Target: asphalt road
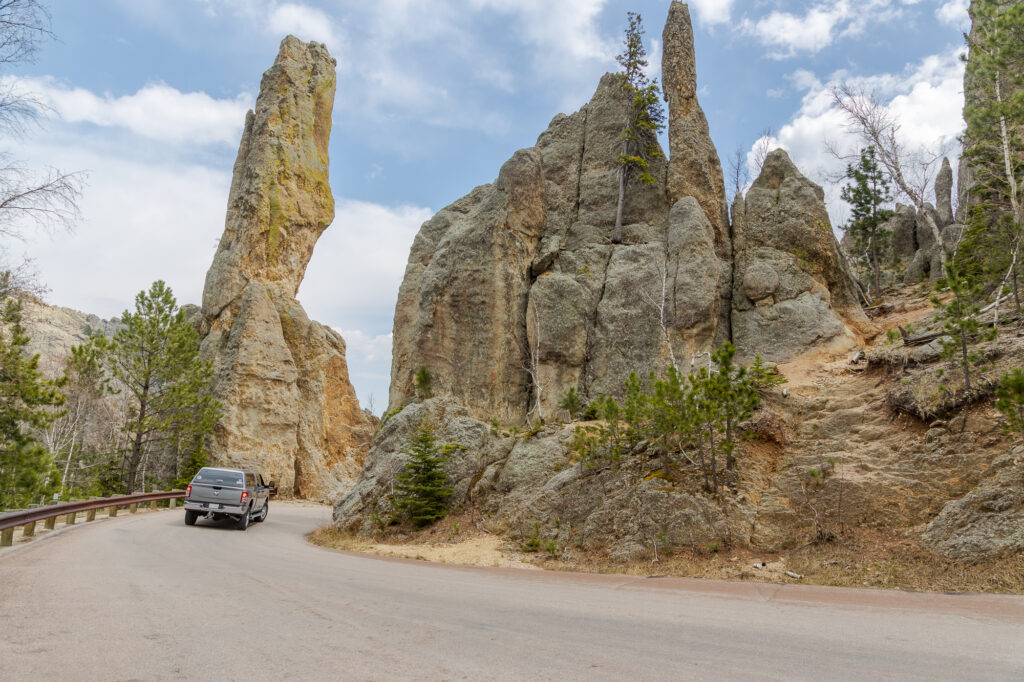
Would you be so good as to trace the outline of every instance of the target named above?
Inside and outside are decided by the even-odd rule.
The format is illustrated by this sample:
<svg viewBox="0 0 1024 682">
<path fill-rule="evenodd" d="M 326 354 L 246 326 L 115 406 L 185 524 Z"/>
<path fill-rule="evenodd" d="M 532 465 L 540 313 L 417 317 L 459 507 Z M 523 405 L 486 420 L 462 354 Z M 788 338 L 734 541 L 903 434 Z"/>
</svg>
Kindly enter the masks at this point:
<svg viewBox="0 0 1024 682">
<path fill-rule="evenodd" d="M 480 569 L 374 558 L 320 549 L 305 543 L 304 534 L 330 519 L 326 508 L 273 505 L 269 519 L 242 532 L 205 522 L 186 528 L 181 510 L 110 519 L 34 541 L 0 554 L 0 680 L 245 679 L 555 679 L 743 679 L 928 679 L 1024 680 L 1024 597 L 921 594 L 745 583 L 582 575 L 508 569 Z"/>
</svg>

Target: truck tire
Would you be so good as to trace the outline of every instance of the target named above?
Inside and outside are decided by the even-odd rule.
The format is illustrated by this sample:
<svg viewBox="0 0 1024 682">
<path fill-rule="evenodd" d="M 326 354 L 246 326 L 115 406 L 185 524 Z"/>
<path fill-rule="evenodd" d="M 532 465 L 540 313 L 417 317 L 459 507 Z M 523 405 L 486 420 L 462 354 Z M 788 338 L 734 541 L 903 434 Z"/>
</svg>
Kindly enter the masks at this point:
<svg viewBox="0 0 1024 682">
<path fill-rule="evenodd" d="M 263 522 L 267 518 L 269 511 L 269 501 L 267 501 L 264 506 L 259 517 L 255 519 L 258 522 Z"/>
<path fill-rule="evenodd" d="M 191 510 L 185 510 L 185 524 L 190 526 L 194 526 L 196 522 L 198 516 L 198 512 Z"/>
<path fill-rule="evenodd" d="M 247 508 L 243 515 L 239 518 L 236 526 L 238 530 L 245 531 L 249 525 L 251 518 L 251 508 Z"/>
</svg>

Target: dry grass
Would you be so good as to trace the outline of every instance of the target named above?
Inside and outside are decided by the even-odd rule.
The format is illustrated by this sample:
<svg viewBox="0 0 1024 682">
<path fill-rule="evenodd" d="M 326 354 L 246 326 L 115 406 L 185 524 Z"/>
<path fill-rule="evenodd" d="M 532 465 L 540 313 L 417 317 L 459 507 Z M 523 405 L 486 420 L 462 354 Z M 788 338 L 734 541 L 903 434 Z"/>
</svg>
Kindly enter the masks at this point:
<svg viewBox="0 0 1024 682">
<path fill-rule="evenodd" d="M 547 570 L 610 574 L 687 577 L 710 579 L 944 592 L 978 592 L 1024 594 L 1024 554 L 975 564 L 963 564 L 929 554 L 911 540 L 881 531 L 854 528 L 832 543 L 805 546 L 787 552 L 775 553 L 710 545 L 706 548 L 660 549 L 657 562 L 651 557 L 624 563 L 611 561 L 605 553 L 567 550 L 557 556 L 543 553 L 527 553 L 503 546 L 499 537 L 477 531 L 463 532 L 451 543 L 439 539 L 452 532 L 452 520 L 448 520 L 431 529 L 383 541 L 357 537 L 333 527 L 320 528 L 310 536 L 310 542 L 324 547 L 394 557 L 476 566 L 537 567 Z M 787 571 L 801 575 L 799 579 L 788 576 Z"/>
<path fill-rule="evenodd" d="M 657 562 L 651 558 L 625 563 L 616 563 L 601 555 L 575 553 L 559 557 L 536 557 L 535 563 L 545 569 L 585 572 L 667 576 L 780 583 L 794 583 L 830 586 L 880 588 L 914 591 L 1010 593 L 1024 595 L 1024 555 L 968 565 L 929 554 L 912 541 L 879 531 L 855 529 L 834 542 L 818 545 L 809 545 L 783 553 L 769 553 L 746 549 L 716 548 L 674 550 L 668 556 L 662 551 Z M 800 575 L 798 579 L 786 575 L 787 571 Z"/>
</svg>

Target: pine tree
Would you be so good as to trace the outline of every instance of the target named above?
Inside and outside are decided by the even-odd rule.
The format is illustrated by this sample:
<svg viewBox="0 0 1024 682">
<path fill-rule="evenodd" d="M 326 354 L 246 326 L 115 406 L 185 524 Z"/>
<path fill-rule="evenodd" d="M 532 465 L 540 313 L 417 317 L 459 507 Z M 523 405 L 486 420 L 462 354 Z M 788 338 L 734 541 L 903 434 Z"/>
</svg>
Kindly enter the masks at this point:
<svg viewBox="0 0 1024 682">
<path fill-rule="evenodd" d="M 1012 433 L 1024 433 L 1024 368 L 1017 367 L 1001 377 L 996 393 L 996 408 L 1006 416 L 1007 420 L 1004 426 L 1005 430 Z"/>
<path fill-rule="evenodd" d="M 436 441 L 435 426 L 429 418 L 424 416 L 406 447 L 405 453 L 408 457 L 404 470 L 397 475 L 393 502 L 395 510 L 403 515 L 417 528 L 424 527 L 443 517 L 447 513 L 446 504 L 453 491 L 443 465 L 448 458 L 445 450 L 451 451 L 451 446 L 439 447 Z"/>
<path fill-rule="evenodd" d="M 130 495 L 136 488 L 140 463 L 148 453 L 170 452 L 188 462 L 203 461 L 204 441 L 219 417 L 220 405 L 212 396 L 209 389 L 213 374 L 212 366 L 199 358 L 198 333 L 185 318 L 184 312 L 178 308 L 171 289 L 158 279 L 148 291 L 137 294 L 134 314 L 125 310 L 122 316 L 122 327 L 112 339 L 98 341 L 105 350 L 111 374 L 123 384 L 130 402 L 129 417 L 123 429 L 131 442 L 126 457 L 125 489 Z"/>
<path fill-rule="evenodd" d="M 1018 271 L 1024 232 L 1024 83 L 1024 5 L 1003 0 L 974 0 L 970 9 L 974 28 L 967 38 L 970 51 L 966 69 L 971 91 L 965 103 L 964 116 L 967 123 L 963 156 L 971 172 L 972 216 L 970 234 L 966 244 L 980 265 L 979 272 L 993 276 L 999 298 L 1010 281 L 1015 296 L 1018 286 Z"/>
<path fill-rule="evenodd" d="M 942 347 L 941 357 L 945 360 L 953 360 L 962 369 L 965 391 L 971 392 L 970 367 L 979 359 L 968 347 L 978 340 L 990 340 L 995 337 L 996 328 L 986 331 L 982 330 L 978 318 L 981 308 L 982 288 L 975 278 L 964 272 L 954 260 L 946 264 L 945 277 L 936 284 L 937 288 L 948 289 L 954 296 L 947 303 L 933 295 L 931 301 L 938 311 L 936 318 L 943 325 L 942 330 L 946 336 L 940 337 L 939 341 Z"/>
<path fill-rule="evenodd" d="M 621 82 L 629 103 L 626 123 L 622 135 L 622 147 L 619 155 L 618 198 L 615 226 L 612 237 L 612 243 L 621 243 L 623 234 L 623 214 L 626 194 L 630 181 L 635 179 L 644 184 L 654 184 L 655 178 L 649 173 L 650 159 L 663 156 L 657 141 L 657 134 L 664 126 L 664 112 L 656 79 L 650 80 L 643 70 L 648 66 L 643 39 L 644 32 L 641 14 L 629 12 L 622 53 L 615 58 L 622 68 L 620 72 Z"/>
<path fill-rule="evenodd" d="M 432 389 L 432 375 L 425 366 L 421 366 L 414 374 L 413 381 L 417 397 L 421 400 L 425 400 L 431 398 L 433 394 Z"/>
<path fill-rule="evenodd" d="M 873 294 L 877 299 L 881 291 L 881 261 L 887 258 L 891 249 L 891 240 L 888 233 L 878 228 L 894 214 L 883 206 L 892 200 L 891 186 L 877 160 L 875 147 L 868 147 L 861 150 L 859 164 L 847 166 L 846 177 L 853 182 L 842 188 L 841 198 L 852 206 L 852 215 L 846 227 L 847 232 L 851 235 L 856 253 L 865 254 L 872 276 Z"/>
<path fill-rule="evenodd" d="M 0 302 L 0 508 L 23 505 L 48 490 L 54 482 L 54 469 L 52 457 L 33 435 L 34 431 L 48 427 L 61 414 L 51 408 L 62 406 L 65 399 L 60 389 L 65 380 L 46 380 L 38 368 L 38 355 L 27 356 L 26 349 L 30 339 L 22 323 L 22 306 L 15 298 L 2 298 Z M 0 273 L 0 290 L 7 291 L 9 279 L 7 273 Z"/>
<path fill-rule="evenodd" d="M 712 389 L 719 403 L 724 417 L 725 425 L 723 448 L 726 453 L 726 468 L 731 470 L 734 466 L 735 431 L 736 425 L 751 417 L 760 404 L 760 397 L 756 385 L 757 377 L 745 367 L 734 365 L 736 346 L 728 341 L 711 353 L 711 359 L 717 370 L 711 377 L 714 383 Z"/>
</svg>

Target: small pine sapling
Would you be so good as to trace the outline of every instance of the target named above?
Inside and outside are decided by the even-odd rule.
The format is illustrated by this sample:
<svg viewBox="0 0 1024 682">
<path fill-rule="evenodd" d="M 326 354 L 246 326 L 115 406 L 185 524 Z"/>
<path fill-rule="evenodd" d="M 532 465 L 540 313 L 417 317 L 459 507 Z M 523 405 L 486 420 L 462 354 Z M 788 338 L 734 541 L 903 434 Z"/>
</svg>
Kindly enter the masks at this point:
<svg viewBox="0 0 1024 682">
<path fill-rule="evenodd" d="M 453 492 L 444 465 L 451 451 L 461 446 L 455 445 L 439 446 L 436 441 L 435 425 L 425 416 L 410 439 L 405 452 L 408 457 L 404 470 L 396 476 L 393 503 L 395 510 L 404 516 L 415 527 L 422 528 L 444 517 L 447 512 L 447 503 Z"/>
<path fill-rule="evenodd" d="M 1007 417 L 1003 429 L 1012 434 L 1024 433 L 1024 368 L 1018 367 L 1002 376 L 995 391 L 996 397 L 995 407 Z"/>
</svg>

